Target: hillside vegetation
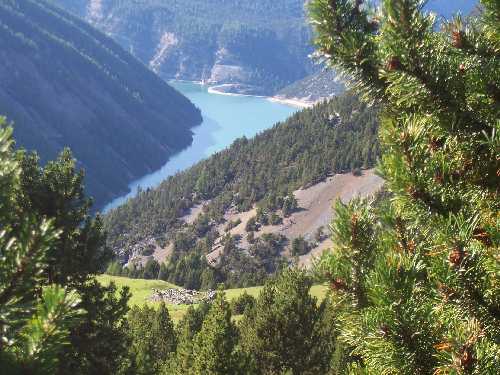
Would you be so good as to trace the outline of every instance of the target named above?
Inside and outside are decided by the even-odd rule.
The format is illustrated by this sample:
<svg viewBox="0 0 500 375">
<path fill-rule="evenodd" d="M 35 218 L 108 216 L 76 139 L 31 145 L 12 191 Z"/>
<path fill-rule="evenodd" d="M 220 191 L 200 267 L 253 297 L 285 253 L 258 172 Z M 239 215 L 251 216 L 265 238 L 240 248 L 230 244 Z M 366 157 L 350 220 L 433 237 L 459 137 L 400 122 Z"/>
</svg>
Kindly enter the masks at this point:
<svg viewBox="0 0 500 375">
<path fill-rule="evenodd" d="M 98 207 L 113 197 L 127 191 L 129 182 L 161 166 L 170 155 L 191 143 L 191 128 L 201 122 L 200 113 L 189 101 L 157 77 L 110 39 L 75 17 L 43 1 L 23 0 L 5 0 L 0 3 L 0 54 L 2 62 L 0 69 L 0 112 L 15 122 L 14 133 L 18 145 L 38 152 L 43 162 L 54 159 L 63 147 L 69 146 L 87 174 L 87 190 L 95 199 Z"/>
<path fill-rule="evenodd" d="M 313 185 L 334 174 L 373 166 L 379 153 L 377 138 L 377 111 L 359 102 L 355 96 L 347 94 L 305 110 L 251 139 L 240 138 L 229 148 L 166 180 L 157 189 L 148 189 L 106 215 L 105 222 L 109 244 L 125 263 L 136 253 L 150 255 L 156 247 L 169 248 L 170 258 L 163 277 L 172 282 L 192 289 L 213 287 L 218 282 L 225 282 L 227 286 L 246 286 L 261 283 L 268 274 L 276 272 L 287 261 L 280 256 L 288 240 L 280 234 L 266 234 L 260 239 L 244 250 L 238 250 L 238 238 L 224 233 L 223 228 L 240 224 L 227 221 L 226 212 L 246 212 L 257 206 L 256 216 L 244 233 L 257 231 L 257 226 L 278 224 L 299 208 L 292 193 L 297 189 Z M 214 246 L 222 247 L 229 256 L 215 271 L 203 258 L 214 250 Z M 184 217 L 195 206 L 204 208 L 187 224 Z M 151 268 L 147 274 L 158 275 L 158 269 Z M 130 276 L 141 277 L 141 273 L 131 270 Z"/>
<path fill-rule="evenodd" d="M 159 290 L 179 287 L 175 285 L 161 280 L 133 279 L 124 277 L 105 275 L 101 275 L 96 278 L 103 286 L 107 286 L 112 282 L 120 289 L 126 287 L 130 289 L 131 296 L 128 302 L 130 306 L 141 306 L 148 305 L 156 307 L 160 304 L 156 302 L 149 302 L 148 299 L 153 294 L 152 289 L 157 289 Z M 244 293 L 256 298 L 263 289 L 262 285 L 257 287 L 240 288 L 228 289 L 224 291 L 229 302 L 237 299 Z M 167 305 L 171 313 L 174 320 L 178 320 L 184 316 L 189 306 L 187 305 Z M 315 285 L 311 287 L 310 293 L 320 301 L 324 299 L 327 291 L 327 287 L 323 285 Z"/>
</svg>

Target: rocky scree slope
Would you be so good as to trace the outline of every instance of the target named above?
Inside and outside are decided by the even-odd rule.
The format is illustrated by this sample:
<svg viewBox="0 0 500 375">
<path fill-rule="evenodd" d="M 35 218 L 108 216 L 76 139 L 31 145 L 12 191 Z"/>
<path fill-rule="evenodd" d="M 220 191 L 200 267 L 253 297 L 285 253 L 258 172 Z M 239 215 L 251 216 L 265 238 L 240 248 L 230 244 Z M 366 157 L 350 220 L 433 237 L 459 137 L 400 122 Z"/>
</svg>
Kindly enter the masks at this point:
<svg viewBox="0 0 500 375">
<path fill-rule="evenodd" d="M 379 154 L 379 145 L 377 140 L 378 118 L 377 108 L 367 106 L 348 93 L 332 99 L 300 112 L 251 139 L 243 138 L 237 140 L 228 148 L 184 171 L 170 177 L 155 189 L 148 189 L 105 215 L 104 220 L 109 245 L 115 252 L 120 264 L 127 264 L 126 269 L 117 264 L 110 270 L 111 274 L 132 277 L 151 277 L 147 270 L 160 269 L 162 280 L 190 289 L 214 289 L 219 282 L 229 287 L 244 287 L 260 284 L 298 256 L 300 265 L 306 265 L 312 257 L 328 246 L 326 225 L 331 218 L 331 203 L 338 198 L 348 200 L 354 195 L 372 195 L 384 182 L 367 169 L 373 167 Z"/>
</svg>

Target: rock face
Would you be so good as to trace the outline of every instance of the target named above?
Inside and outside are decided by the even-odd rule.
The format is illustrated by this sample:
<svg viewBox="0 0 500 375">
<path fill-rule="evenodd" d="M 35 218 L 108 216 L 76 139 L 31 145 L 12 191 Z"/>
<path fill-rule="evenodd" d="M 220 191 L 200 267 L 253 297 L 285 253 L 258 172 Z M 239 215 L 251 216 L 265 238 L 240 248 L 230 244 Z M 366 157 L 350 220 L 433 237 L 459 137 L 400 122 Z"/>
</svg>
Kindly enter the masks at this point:
<svg viewBox="0 0 500 375">
<path fill-rule="evenodd" d="M 127 192 L 130 181 L 160 167 L 174 153 L 189 145 L 192 140 L 191 128 L 201 122 L 200 112 L 192 103 L 167 84 L 112 40 L 76 17 L 42 0 L 32 1 L 2 0 L 0 4 L 0 101 L 0 113 L 15 123 L 14 134 L 18 145 L 39 152 L 42 163 L 55 158 L 64 147 L 69 146 L 78 161 L 78 167 L 85 169 L 88 194 L 94 197 L 97 208 L 116 196 Z M 106 9 L 103 0 L 88 4 L 96 21 Z"/>
<path fill-rule="evenodd" d="M 186 305 L 197 304 L 203 302 L 210 302 L 215 298 L 216 292 L 212 290 L 206 292 L 202 292 L 193 290 L 170 288 L 172 289 L 161 290 L 153 289 L 153 293 L 149 300 L 153 302 L 164 302 L 168 304 L 180 305 L 182 304 Z"/>
<path fill-rule="evenodd" d="M 159 1 L 153 0 L 131 1 L 96 0 L 53 0 L 58 4 L 85 19 L 112 37 L 149 67 L 165 79 L 174 79 L 204 81 L 214 85 L 233 84 L 231 92 L 238 93 L 271 95 L 279 89 L 313 72 L 313 66 L 308 57 L 312 50 L 310 43 L 312 36 L 307 20 L 303 0 L 246 0 L 232 1 L 210 0 L 179 0 Z"/>
</svg>

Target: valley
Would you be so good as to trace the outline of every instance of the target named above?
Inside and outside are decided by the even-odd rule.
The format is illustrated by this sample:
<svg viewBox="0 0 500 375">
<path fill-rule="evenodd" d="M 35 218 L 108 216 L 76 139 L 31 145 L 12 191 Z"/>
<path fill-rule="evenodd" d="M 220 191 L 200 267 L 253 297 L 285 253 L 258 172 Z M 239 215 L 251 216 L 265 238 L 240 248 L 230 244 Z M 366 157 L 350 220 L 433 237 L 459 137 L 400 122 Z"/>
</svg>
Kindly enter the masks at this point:
<svg viewBox="0 0 500 375">
<path fill-rule="evenodd" d="M 130 307 L 147 305 L 156 307 L 158 303 L 150 302 L 149 299 L 153 293 L 153 289 L 161 290 L 165 290 L 178 287 L 162 280 L 153 280 L 133 279 L 115 276 L 103 275 L 97 278 L 102 285 L 106 286 L 113 282 L 120 288 L 126 287 L 130 289 L 132 295 L 128 302 Z M 225 290 L 228 301 L 233 301 L 237 299 L 245 293 L 257 298 L 263 288 L 261 287 L 254 287 L 229 289 Z M 167 306 L 173 321 L 178 322 L 186 315 L 189 305 L 173 305 L 171 304 Z M 323 285 L 314 285 L 311 289 L 310 293 L 320 301 L 324 299 L 327 293 L 327 287 Z M 242 317 L 234 316 L 237 319 Z"/>
<path fill-rule="evenodd" d="M 500 1 L 489 0 L 0 0 L 0 307 L 0 371 L 2 375 L 410 375 L 419 374 L 496 375 L 500 373 L 500 198 Z"/>
<path fill-rule="evenodd" d="M 316 255 L 329 246 L 327 225 L 331 219 L 331 204 L 338 199 L 346 201 L 357 195 L 368 196 L 376 193 L 383 183 L 371 170 L 379 152 L 376 137 L 378 123 L 376 110 L 367 107 L 350 94 L 345 94 L 309 109 L 299 111 L 285 121 L 277 124 L 252 138 L 242 137 L 237 139 L 227 148 L 168 178 L 155 188 L 143 190 L 120 206 L 110 210 L 105 216 L 109 244 L 118 256 L 119 262 L 128 266 L 111 265 L 112 274 L 141 277 L 142 273 L 157 273 L 160 267 L 164 268 L 163 277 L 170 282 L 191 289 L 212 288 L 220 281 L 231 287 L 259 285 L 285 263 L 298 263 L 305 266 L 311 265 L 311 255 Z M 261 101 L 270 105 L 265 99 L 249 97 L 211 95 L 210 100 Z M 191 89 L 200 94 L 200 86 L 190 85 Z M 226 136 L 235 130 L 226 129 L 220 134 Z M 196 104 L 196 95 L 186 93 Z M 251 124 L 254 118 L 250 112 L 248 118 Z"/>
<path fill-rule="evenodd" d="M 126 192 L 130 182 L 160 167 L 174 154 L 191 144 L 193 128 L 202 122 L 199 110 L 190 102 L 112 40 L 86 23 L 46 1 L 25 1 L 7 0 L 0 2 L 0 56 L 3 62 L 0 68 L 0 113 L 14 123 L 14 133 L 18 147 L 37 152 L 42 164 L 54 159 L 65 147 L 69 147 L 77 161 L 77 168 L 86 171 L 86 191 L 94 200 L 94 209 L 99 209 L 108 201 Z"/>
<path fill-rule="evenodd" d="M 155 188 L 168 177 L 187 169 L 196 163 L 231 145 L 237 139 L 243 137 L 250 138 L 284 120 L 298 110 L 294 107 L 271 102 L 262 97 L 247 96 L 221 95 L 210 93 L 210 88 L 196 83 L 175 81 L 169 81 L 170 85 L 185 96 L 200 109 L 203 120 L 201 124 L 193 129 L 193 142 L 186 148 L 170 158 L 161 168 L 134 181 L 130 184 L 128 193 L 107 203 L 103 210 L 104 213 L 122 204 L 127 200 L 135 196 L 140 189 Z"/>
</svg>

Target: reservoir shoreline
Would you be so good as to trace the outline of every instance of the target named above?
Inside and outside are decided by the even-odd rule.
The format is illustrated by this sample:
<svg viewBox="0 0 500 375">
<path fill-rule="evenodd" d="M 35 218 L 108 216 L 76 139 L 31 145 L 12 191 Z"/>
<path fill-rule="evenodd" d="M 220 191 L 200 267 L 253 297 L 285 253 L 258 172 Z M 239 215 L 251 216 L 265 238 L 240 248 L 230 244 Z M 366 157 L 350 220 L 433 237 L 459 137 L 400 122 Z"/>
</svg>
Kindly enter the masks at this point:
<svg viewBox="0 0 500 375">
<path fill-rule="evenodd" d="M 208 87 L 200 82 L 190 82 L 170 81 L 170 85 L 190 99 L 202 112 L 203 122 L 199 126 L 192 128 L 193 138 L 191 145 L 172 156 L 161 168 L 134 181 L 129 186 L 129 192 L 107 203 L 102 212 L 106 212 L 124 203 L 129 199 L 137 195 L 138 191 L 156 187 L 164 180 L 171 176 L 188 169 L 198 162 L 228 147 L 237 139 L 243 137 L 250 138 L 263 131 L 286 119 L 298 110 L 296 106 L 272 101 L 268 98 L 237 94 L 227 95 L 209 91 Z"/>
<path fill-rule="evenodd" d="M 305 98 L 290 98 L 282 96 L 273 96 L 255 95 L 227 92 L 220 89 L 227 86 L 223 84 L 217 85 L 210 85 L 205 83 L 201 81 L 194 81 L 182 80 L 180 81 L 168 81 L 171 82 L 179 82 L 190 83 L 202 86 L 207 87 L 208 93 L 227 96 L 236 96 L 249 97 L 262 98 L 268 100 L 272 102 L 290 106 L 298 109 L 311 108 L 316 104 L 318 104 L 322 100 L 314 101 L 308 100 Z"/>
</svg>

